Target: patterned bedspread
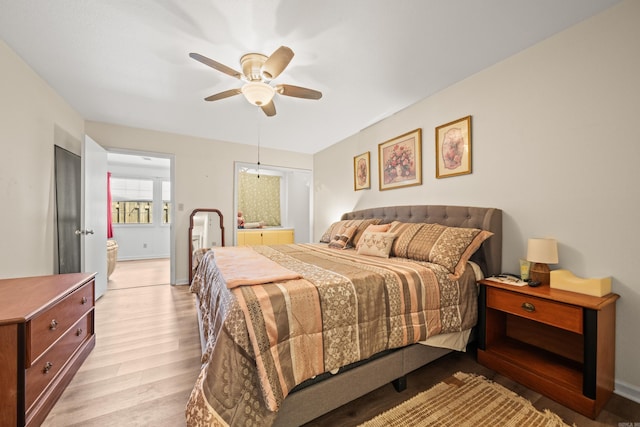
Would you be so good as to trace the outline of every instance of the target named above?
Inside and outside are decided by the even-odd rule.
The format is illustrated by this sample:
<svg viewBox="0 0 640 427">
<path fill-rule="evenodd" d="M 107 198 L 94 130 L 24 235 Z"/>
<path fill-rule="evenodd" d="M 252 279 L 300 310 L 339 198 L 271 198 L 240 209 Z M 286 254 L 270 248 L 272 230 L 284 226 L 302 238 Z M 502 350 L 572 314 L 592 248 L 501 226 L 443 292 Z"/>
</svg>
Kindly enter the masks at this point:
<svg viewBox="0 0 640 427">
<path fill-rule="evenodd" d="M 186 408 L 188 426 L 244 425 L 264 426 L 272 424 L 281 403 L 291 389 L 308 378 L 369 357 L 383 350 L 405 346 L 438 334 L 466 330 L 475 325 L 477 318 L 477 298 L 474 274 L 469 267 L 459 280 L 451 280 L 447 269 L 436 264 L 397 258 L 389 259 L 357 255 L 354 250 L 334 250 L 322 244 L 289 245 L 253 247 L 255 251 L 301 275 L 303 279 L 228 289 L 215 261 L 215 250 L 206 253 L 193 279 L 191 290 L 198 294 L 204 335 L 207 344 L 204 350 L 202 370 Z"/>
</svg>

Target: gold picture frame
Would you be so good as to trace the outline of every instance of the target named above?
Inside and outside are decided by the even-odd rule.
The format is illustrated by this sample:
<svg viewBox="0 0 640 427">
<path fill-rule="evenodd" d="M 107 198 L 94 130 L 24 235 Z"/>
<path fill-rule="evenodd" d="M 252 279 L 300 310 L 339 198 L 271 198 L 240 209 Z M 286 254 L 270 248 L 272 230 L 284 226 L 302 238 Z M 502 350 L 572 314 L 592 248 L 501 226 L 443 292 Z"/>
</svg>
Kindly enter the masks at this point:
<svg viewBox="0 0 640 427">
<path fill-rule="evenodd" d="M 370 152 L 368 151 L 362 154 L 361 154 L 354 157 L 354 191 L 356 191 L 371 188 L 370 179 Z"/>
<path fill-rule="evenodd" d="M 436 127 L 435 131 L 436 143 L 436 178 L 443 178 L 467 174 L 471 174 L 471 116 L 467 116 L 440 126 Z"/>
<path fill-rule="evenodd" d="M 378 145 L 379 181 L 380 191 L 422 184 L 422 157 L 421 148 L 422 142 L 421 127 L 382 143 Z"/>
</svg>

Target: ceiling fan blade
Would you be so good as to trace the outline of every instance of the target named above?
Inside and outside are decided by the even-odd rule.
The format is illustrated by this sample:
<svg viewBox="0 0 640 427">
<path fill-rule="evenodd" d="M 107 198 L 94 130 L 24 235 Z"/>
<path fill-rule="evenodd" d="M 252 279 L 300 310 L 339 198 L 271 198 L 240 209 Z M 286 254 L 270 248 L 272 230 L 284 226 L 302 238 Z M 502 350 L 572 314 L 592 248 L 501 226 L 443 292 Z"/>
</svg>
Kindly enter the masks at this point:
<svg viewBox="0 0 640 427">
<path fill-rule="evenodd" d="M 316 100 L 322 98 L 322 93 L 318 91 L 312 89 L 291 85 L 284 84 L 276 85 L 276 90 L 279 94 L 287 96 L 309 99 L 314 99 Z"/>
<path fill-rule="evenodd" d="M 194 59 L 206 65 L 230 76 L 239 79 L 243 78 L 243 74 L 229 67 L 211 59 L 197 53 L 190 53 L 189 56 Z"/>
<path fill-rule="evenodd" d="M 261 106 L 261 108 L 267 116 L 271 117 L 277 114 L 276 113 L 275 105 L 273 102 L 273 100 L 271 100 L 268 104 Z"/>
<path fill-rule="evenodd" d="M 266 80 L 270 80 L 274 79 L 287 67 L 294 55 L 294 52 L 289 48 L 285 46 L 281 46 L 275 51 L 271 55 L 265 62 L 262 67 L 262 74 Z"/>
<path fill-rule="evenodd" d="M 232 89 L 225 91 L 209 96 L 205 98 L 205 101 L 214 101 L 230 97 L 241 93 L 241 89 L 237 88 L 238 89 Z"/>
</svg>

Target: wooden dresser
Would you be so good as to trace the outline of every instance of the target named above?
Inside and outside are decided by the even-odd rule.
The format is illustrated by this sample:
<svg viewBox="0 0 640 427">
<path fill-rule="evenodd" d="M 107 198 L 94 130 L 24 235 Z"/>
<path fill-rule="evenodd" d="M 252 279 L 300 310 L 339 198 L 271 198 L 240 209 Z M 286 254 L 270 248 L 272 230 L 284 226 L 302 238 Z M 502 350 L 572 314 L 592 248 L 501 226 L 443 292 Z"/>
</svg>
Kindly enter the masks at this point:
<svg viewBox="0 0 640 427">
<path fill-rule="evenodd" d="M 0 426 L 36 426 L 41 424 L 78 369 L 95 345 L 94 322 L 94 274 L 73 273 L 68 274 L 0 280 Z"/>
</svg>

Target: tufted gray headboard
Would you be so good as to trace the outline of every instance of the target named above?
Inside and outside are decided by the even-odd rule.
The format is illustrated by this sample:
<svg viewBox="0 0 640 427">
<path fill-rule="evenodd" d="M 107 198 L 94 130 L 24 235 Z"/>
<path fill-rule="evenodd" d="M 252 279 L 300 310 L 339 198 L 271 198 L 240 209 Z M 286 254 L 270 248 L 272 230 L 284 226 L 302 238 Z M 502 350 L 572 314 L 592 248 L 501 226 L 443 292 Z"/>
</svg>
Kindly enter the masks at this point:
<svg viewBox="0 0 640 427">
<path fill-rule="evenodd" d="M 388 223 L 394 221 L 435 223 L 449 226 L 475 228 L 491 231 L 494 235 L 485 241 L 477 252 L 472 256 L 471 260 L 479 264 L 487 276 L 501 274 L 502 246 L 502 210 L 494 208 L 436 205 L 413 205 L 409 206 L 394 206 L 365 209 L 342 214 L 342 220 L 377 218 L 382 218 L 382 223 Z"/>
</svg>

